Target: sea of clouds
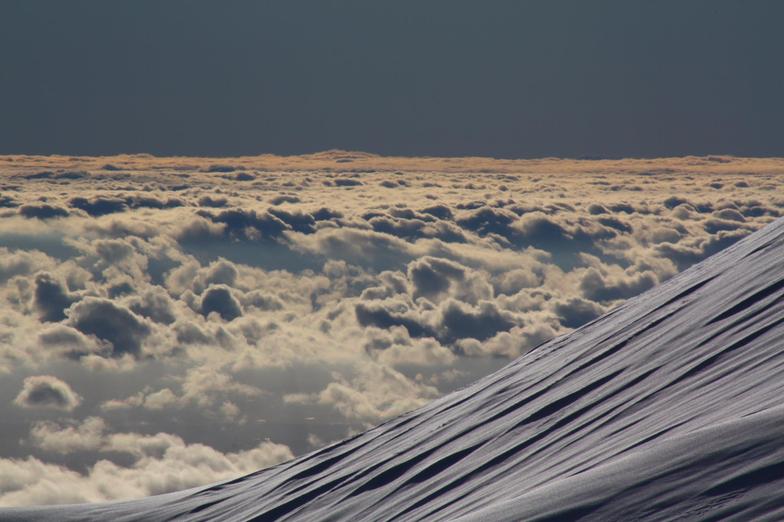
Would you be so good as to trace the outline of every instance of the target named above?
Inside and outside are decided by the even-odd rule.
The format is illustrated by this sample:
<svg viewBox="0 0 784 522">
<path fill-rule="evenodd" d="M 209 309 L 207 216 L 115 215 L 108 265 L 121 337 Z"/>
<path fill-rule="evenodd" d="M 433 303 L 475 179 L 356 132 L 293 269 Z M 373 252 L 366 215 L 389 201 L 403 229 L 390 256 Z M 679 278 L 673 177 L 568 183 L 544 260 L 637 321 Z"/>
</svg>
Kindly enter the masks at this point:
<svg viewBox="0 0 784 522">
<path fill-rule="evenodd" d="M 151 495 L 227 479 L 284 461 L 417 407 L 498 368 L 546 340 L 576 328 L 734 242 L 784 213 L 784 160 L 719 157 L 607 161 L 396 158 L 333 151 L 307 156 L 216 159 L 160 158 L 145 155 L 93 158 L 0 156 L 0 398 L 0 505 L 95 501 Z"/>
</svg>

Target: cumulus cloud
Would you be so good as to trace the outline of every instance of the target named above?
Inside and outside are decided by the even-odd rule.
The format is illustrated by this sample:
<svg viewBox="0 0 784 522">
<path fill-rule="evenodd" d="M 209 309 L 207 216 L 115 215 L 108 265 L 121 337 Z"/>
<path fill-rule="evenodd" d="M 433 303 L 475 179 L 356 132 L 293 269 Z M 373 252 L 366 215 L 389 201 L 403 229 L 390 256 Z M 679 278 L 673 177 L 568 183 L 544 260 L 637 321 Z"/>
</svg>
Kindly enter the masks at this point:
<svg viewBox="0 0 784 522">
<path fill-rule="evenodd" d="M 205 196 L 200 197 L 198 201 L 199 206 L 206 207 L 219 208 L 227 206 L 228 202 L 226 198 L 222 197 L 214 197 L 207 195 L 203 195 Z"/>
<path fill-rule="evenodd" d="M 410 243 L 389 234 L 350 228 L 323 229 L 314 234 L 306 236 L 290 236 L 294 242 L 294 246 L 310 254 L 317 254 L 329 259 L 339 259 L 354 264 L 381 268 L 394 267 L 407 262 L 416 256 L 415 250 Z"/>
<path fill-rule="evenodd" d="M 56 353 L 67 357 L 76 358 L 90 354 L 102 352 L 105 348 L 98 339 L 88 336 L 73 328 L 62 324 L 59 324 L 43 330 L 38 334 L 37 339 L 38 343 L 44 348 L 46 354 Z"/>
<path fill-rule="evenodd" d="M 232 478 L 291 459 L 294 455 L 286 445 L 264 441 L 247 450 L 223 453 L 205 444 L 187 443 L 179 436 L 163 433 L 147 435 L 138 433 L 109 433 L 103 419 L 91 416 L 79 425 L 63 426 L 48 422 L 35 424 L 29 437 L 35 445 L 45 451 L 59 453 L 92 450 L 99 454 L 124 453 L 132 458 L 132 464 L 126 467 L 103 457 L 84 472 L 74 471 L 62 465 L 50 464 L 33 457 L 22 459 L 0 459 L 0 505 L 58 504 L 80 502 L 96 502 L 156 495 Z"/>
<path fill-rule="evenodd" d="M 231 209 L 215 214 L 206 211 L 199 214 L 217 224 L 224 224 L 225 232 L 232 237 L 244 239 L 274 239 L 290 228 L 284 221 L 269 212 L 259 213 L 254 210 Z"/>
<path fill-rule="evenodd" d="M 75 300 L 69 293 L 61 281 L 56 280 L 51 274 L 45 273 L 39 273 L 35 279 L 34 302 L 42 321 L 53 322 L 65 319 L 65 315 L 64 310 L 70 306 Z"/>
<path fill-rule="evenodd" d="M 435 337 L 436 333 L 429 325 L 425 323 L 416 311 L 410 308 L 406 303 L 401 301 L 386 300 L 382 302 L 357 303 L 355 307 L 356 318 L 361 326 L 373 326 L 379 328 L 390 328 L 396 326 L 404 327 L 412 337 Z"/>
<path fill-rule="evenodd" d="M 232 293 L 229 287 L 225 285 L 210 285 L 204 293 L 202 297 L 200 306 L 202 314 L 206 316 L 212 313 L 217 313 L 222 319 L 230 321 L 241 316 L 243 312 L 240 303 Z"/>
<path fill-rule="evenodd" d="M 675 244 L 665 242 L 657 246 L 656 250 L 658 254 L 674 262 L 680 271 L 696 263 L 701 261 L 738 241 L 746 235 L 748 231 L 741 230 L 739 231 L 723 231 L 713 235 L 707 236 L 697 237 L 689 241 Z"/>
<path fill-rule="evenodd" d="M 13 277 L 21 275 L 27 275 L 39 270 L 53 267 L 56 261 L 42 252 L 34 250 L 27 251 L 23 250 L 13 250 L 0 246 L 0 283 L 4 283 Z"/>
<path fill-rule="evenodd" d="M 63 208 L 47 204 L 28 204 L 26 205 L 22 205 L 19 209 L 19 214 L 26 218 L 35 218 L 45 220 L 45 219 L 60 218 L 68 216 L 69 212 Z"/>
<path fill-rule="evenodd" d="M 120 357 L 126 353 L 134 357 L 141 357 L 143 340 L 151 333 L 151 328 L 145 320 L 128 309 L 108 299 L 93 297 L 88 297 L 68 309 L 69 324 L 84 334 L 94 336 L 109 343 L 110 349 L 109 355 L 113 357 Z"/>
<path fill-rule="evenodd" d="M 438 395 L 435 388 L 412 381 L 397 371 L 381 365 L 364 365 L 358 373 L 349 378 L 339 374 L 333 374 L 334 380 L 318 393 L 309 395 L 303 394 L 289 394 L 284 399 L 290 403 L 314 403 L 331 407 L 347 418 L 359 420 L 370 423 L 376 422 L 394 415 L 403 413 L 422 405 Z"/>
<path fill-rule="evenodd" d="M 453 300 L 449 300 L 442 307 L 440 311 L 440 326 L 444 337 L 450 340 L 469 338 L 484 340 L 501 331 L 507 331 L 519 323 L 513 314 L 501 310 L 495 303 L 488 301 L 481 302 L 476 306 L 472 306 Z"/>
<path fill-rule="evenodd" d="M 101 417 L 88 417 L 82 424 L 63 427 L 54 422 L 42 421 L 33 424 L 30 434 L 30 440 L 36 447 L 48 452 L 63 454 L 67 454 L 75 452 L 97 450 L 102 446 L 106 422 Z"/>
<path fill-rule="evenodd" d="M 4 195 L 0 194 L 0 208 L 15 208 L 19 206 L 19 205 L 12 196 Z"/>
<path fill-rule="evenodd" d="M 70 411 L 76 408 L 81 402 L 81 397 L 71 389 L 67 383 L 56 377 L 49 375 L 40 375 L 25 378 L 22 389 L 14 400 L 14 404 L 21 407 L 28 408 L 46 408 Z"/>
<path fill-rule="evenodd" d="M 580 288 L 584 296 L 593 301 L 603 302 L 629 298 L 650 289 L 658 282 L 654 273 L 650 272 L 631 273 L 615 270 L 611 273 L 604 272 L 591 266 L 584 274 L 580 283 Z"/>
<path fill-rule="evenodd" d="M 97 197 L 90 199 L 82 197 L 76 197 L 69 200 L 70 206 L 84 211 L 91 216 L 102 216 L 108 214 L 125 211 L 127 207 L 125 201 L 117 198 L 107 197 Z"/>
<path fill-rule="evenodd" d="M 526 269 L 513 269 L 499 275 L 493 282 L 497 292 L 501 294 L 514 295 L 524 289 L 538 287 L 543 281 L 543 277 L 532 270 Z"/>
<path fill-rule="evenodd" d="M 604 311 L 602 306 L 592 301 L 577 297 L 554 303 L 553 310 L 559 318 L 561 324 L 569 328 L 576 328 L 587 323 L 600 316 Z"/>
<path fill-rule="evenodd" d="M 473 338 L 460 339 L 455 343 L 459 353 L 472 357 L 485 356 L 491 356 L 506 359 L 514 358 L 524 354 L 533 348 L 557 335 L 559 331 L 546 323 L 541 323 L 522 327 L 515 327 L 507 331 L 503 331 L 484 341 Z"/>
<path fill-rule="evenodd" d="M 454 262 L 444 259 L 433 258 L 428 256 L 415 261 L 408 265 L 408 276 L 414 288 L 413 293 L 415 297 L 422 296 L 430 298 L 434 298 L 448 291 L 453 281 L 461 281 L 465 278 L 466 272 L 466 268 Z"/>
<path fill-rule="evenodd" d="M 388 329 L 368 328 L 365 334 L 365 340 L 364 347 L 367 353 L 374 359 L 392 367 L 399 368 L 409 366 L 419 366 L 423 367 L 445 365 L 453 363 L 456 358 L 452 350 L 432 338 L 413 338 L 404 327 L 397 326 Z"/>
<path fill-rule="evenodd" d="M 178 318 L 175 310 L 176 304 L 165 290 L 159 286 L 153 286 L 130 300 L 129 309 L 138 315 L 166 325 L 172 324 Z"/>
</svg>

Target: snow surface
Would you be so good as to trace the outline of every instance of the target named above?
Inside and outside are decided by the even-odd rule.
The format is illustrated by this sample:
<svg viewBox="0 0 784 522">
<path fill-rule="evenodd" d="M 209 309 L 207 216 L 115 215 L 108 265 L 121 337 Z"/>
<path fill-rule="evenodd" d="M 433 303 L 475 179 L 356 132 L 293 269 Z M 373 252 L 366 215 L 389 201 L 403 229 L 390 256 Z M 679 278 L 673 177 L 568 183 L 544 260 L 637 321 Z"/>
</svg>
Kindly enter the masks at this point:
<svg viewBox="0 0 784 522">
<path fill-rule="evenodd" d="M 429 520 L 715 520 L 784 519 L 784 220 L 780 219 L 748 238 L 570 334 L 546 342 L 490 376 L 415 411 L 389 421 L 369 431 L 275 467 L 224 483 L 141 500 L 102 504 L 0 510 L 2 520 Z"/>
</svg>

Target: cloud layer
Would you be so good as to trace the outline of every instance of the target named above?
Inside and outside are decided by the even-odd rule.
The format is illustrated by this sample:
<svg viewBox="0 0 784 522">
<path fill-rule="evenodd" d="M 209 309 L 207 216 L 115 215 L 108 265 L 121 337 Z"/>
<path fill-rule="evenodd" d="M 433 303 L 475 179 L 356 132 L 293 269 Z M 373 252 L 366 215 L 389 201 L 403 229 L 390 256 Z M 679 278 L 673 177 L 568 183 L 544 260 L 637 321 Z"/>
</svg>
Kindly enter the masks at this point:
<svg viewBox="0 0 784 522">
<path fill-rule="evenodd" d="M 723 248 L 784 213 L 784 162 L 774 159 L 708 158 L 602 161 L 381 158 L 370 155 L 333 151 L 309 156 L 211 159 L 122 156 L 108 158 L 0 157 L 0 370 L 9 400 L 0 413 L 13 421 L 0 455 L 0 503 L 8 505 L 126 498 L 168 491 L 233 476 L 286 459 L 419 406 L 485 374 L 552 337 L 573 329 Z"/>
</svg>

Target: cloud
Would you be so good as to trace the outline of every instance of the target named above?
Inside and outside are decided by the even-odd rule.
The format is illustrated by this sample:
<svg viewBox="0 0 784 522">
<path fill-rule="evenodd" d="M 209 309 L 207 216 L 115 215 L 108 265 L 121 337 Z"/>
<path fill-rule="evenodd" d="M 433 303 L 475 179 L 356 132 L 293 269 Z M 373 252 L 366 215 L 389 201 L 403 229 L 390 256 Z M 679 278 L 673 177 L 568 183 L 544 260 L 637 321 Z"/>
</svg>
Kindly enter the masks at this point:
<svg viewBox="0 0 784 522">
<path fill-rule="evenodd" d="M 455 340 L 465 338 L 473 338 L 481 341 L 493 336 L 499 332 L 508 330 L 517 325 L 518 321 L 513 314 L 501 310 L 495 303 L 488 301 L 480 302 L 476 307 L 454 300 L 449 300 L 441 307 L 439 325 L 442 336 L 448 340 Z"/>
<path fill-rule="evenodd" d="M 553 310 L 563 325 L 569 328 L 576 328 L 595 319 L 604 313 L 604 308 L 595 302 L 577 297 L 575 297 L 567 300 L 556 302 L 553 306 Z"/>
<path fill-rule="evenodd" d="M 150 410 L 162 410 L 174 406 L 181 406 L 183 402 L 182 398 L 177 396 L 170 388 L 165 388 L 152 392 L 148 392 L 142 391 L 124 399 L 114 399 L 108 400 L 101 404 L 101 409 L 107 411 L 122 410 L 132 408 L 144 408 Z"/>
<path fill-rule="evenodd" d="M 15 208 L 20 205 L 15 201 L 13 197 L 6 195 L 0 194 L 0 208 Z"/>
<path fill-rule="evenodd" d="M 231 209 L 215 214 L 203 211 L 199 214 L 215 223 L 224 224 L 226 233 L 233 237 L 244 239 L 271 239 L 277 237 L 290 228 L 286 223 L 279 218 L 267 212 L 263 213 L 258 213 L 254 210 Z"/>
<path fill-rule="evenodd" d="M 361 181 L 355 179 L 347 178 L 337 178 L 331 181 L 335 186 L 342 187 L 354 187 L 364 185 Z"/>
<path fill-rule="evenodd" d="M 466 275 L 466 268 L 452 261 L 427 256 L 408 264 L 408 277 L 412 284 L 414 297 L 424 296 L 432 299 L 448 291 L 453 281 L 463 281 Z"/>
<path fill-rule="evenodd" d="M 519 217 L 511 211 L 501 209 L 496 209 L 485 206 L 478 209 L 460 214 L 455 222 L 463 228 L 484 236 L 491 234 L 500 236 L 509 239 L 515 234 L 511 226 Z"/>
<path fill-rule="evenodd" d="M 87 297 L 68 310 L 69 324 L 84 334 L 94 336 L 110 343 L 110 350 L 108 355 L 112 357 L 120 357 L 126 353 L 137 358 L 142 356 L 142 344 L 144 340 L 151 332 L 151 328 L 145 320 L 126 308 L 108 299 L 93 297 Z"/>
<path fill-rule="evenodd" d="M 51 274 L 45 273 L 38 273 L 35 278 L 34 303 L 39 312 L 42 321 L 51 322 L 61 321 L 66 318 L 64 310 L 70 306 L 75 300 L 69 293 L 62 282 L 55 279 Z"/>
<path fill-rule="evenodd" d="M 244 294 L 242 300 L 244 307 L 253 307 L 258 310 L 269 311 L 273 311 L 284 310 L 286 306 L 283 300 L 276 296 L 259 290 L 255 290 Z"/>
<path fill-rule="evenodd" d="M 37 447 L 45 451 L 54 453 L 65 454 L 81 451 L 97 450 L 101 447 L 106 426 L 105 420 L 98 417 L 89 417 L 80 425 L 63 427 L 53 422 L 43 421 L 34 423 L 30 433 L 30 441 Z"/>
<path fill-rule="evenodd" d="M 40 332 L 37 338 L 39 344 L 45 349 L 45 353 L 49 355 L 53 352 L 67 357 L 76 358 L 91 354 L 100 353 L 107 349 L 96 339 L 86 335 L 79 331 L 71 327 L 62 324 L 58 324 Z"/>
<path fill-rule="evenodd" d="M 68 201 L 70 206 L 84 211 L 91 216 L 95 217 L 120 212 L 124 212 L 127 208 L 126 202 L 119 198 L 105 197 L 97 197 L 90 199 L 82 197 L 74 197 Z"/>
<path fill-rule="evenodd" d="M 497 292 L 503 294 L 512 295 L 517 293 L 524 289 L 537 287 L 541 285 L 543 281 L 543 277 L 532 270 L 526 269 L 514 269 L 500 275 L 494 282 L 495 287 Z"/>
<path fill-rule="evenodd" d="M 620 232 L 627 233 L 633 233 L 633 227 L 626 222 L 620 219 L 613 217 L 602 217 L 596 220 L 601 224 L 607 227 L 612 228 Z"/>
<path fill-rule="evenodd" d="M 175 307 L 175 303 L 164 289 L 159 286 L 152 286 L 142 293 L 131 299 L 129 303 L 129 309 L 140 316 L 150 319 L 155 322 L 168 325 L 174 323 L 177 318 Z"/>
<path fill-rule="evenodd" d="M 145 195 L 132 195 L 125 197 L 124 202 L 130 208 L 134 209 L 143 208 L 160 209 L 182 207 L 185 203 L 180 198 L 170 197 L 164 200 L 153 196 Z"/>
<path fill-rule="evenodd" d="M 710 234 L 715 234 L 721 231 L 731 231 L 745 228 L 743 223 L 734 220 L 712 219 L 704 220 L 704 224 L 703 226 L 706 232 Z"/>
<path fill-rule="evenodd" d="M 39 270 L 51 268 L 55 267 L 56 261 L 40 251 L 11 250 L 7 248 L 0 246 L 0 283 L 4 283 L 10 278 L 21 275 L 28 275 Z"/>
<path fill-rule="evenodd" d="M 47 219 L 67 217 L 70 213 L 65 209 L 59 207 L 46 204 L 28 204 L 26 205 L 22 205 L 19 209 L 19 214 L 26 218 L 35 218 L 43 220 Z"/>
<path fill-rule="evenodd" d="M 365 350 L 376 360 L 392 367 L 418 366 L 422 367 L 448 365 L 454 362 L 456 357 L 451 350 L 432 338 L 417 339 L 410 336 L 404 327 L 393 327 L 388 329 L 368 328 L 365 334 Z"/>
<path fill-rule="evenodd" d="M 238 172 L 234 177 L 235 180 L 240 181 L 251 181 L 256 179 L 256 176 L 252 174 L 245 172 Z"/>
<path fill-rule="evenodd" d="M 727 208 L 714 212 L 714 216 L 719 219 L 726 220 L 742 222 L 746 221 L 745 217 L 738 210 L 731 208 Z"/>
<path fill-rule="evenodd" d="M 225 285 L 211 285 L 205 292 L 201 300 L 201 313 L 206 316 L 212 313 L 216 313 L 225 320 L 230 321 L 239 317 L 243 314 L 241 306 L 238 300 L 232 293 L 229 287 Z"/>
<path fill-rule="evenodd" d="M 270 202 L 271 205 L 279 205 L 287 203 L 299 203 L 301 200 L 297 197 L 292 195 L 288 195 L 284 194 L 284 195 L 277 196 L 271 199 Z"/>
<path fill-rule="evenodd" d="M 437 332 L 424 322 L 420 316 L 405 303 L 400 301 L 385 300 L 381 302 L 356 303 L 355 308 L 356 319 L 361 326 L 373 326 L 379 328 L 388 328 L 396 326 L 404 327 L 412 337 L 435 337 Z"/>
<path fill-rule="evenodd" d="M 427 215 L 433 216 L 442 220 L 453 220 L 453 214 L 452 210 L 448 206 L 443 204 L 438 205 L 432 205 L 421 209 L 420 212 Z"/>
<path fill-rule="evenodd" d="M 227 206 L 228 202 L 226 198 L 222 197 L 213 197 L 208 195 L 204 195 L 198 199 L 198 205 L 202 207 L 220 208 Z"/>
<path fill-rule="evenodd" d="M 508 331 L 503 331 L 484 341 L 473 338 L 460 339 L 456 343 L 456 350 L 463 355 L 472 357 L 491 356 L 507 359 L 518 357 L 526 353 L 533 348 L 557 335 L 559 331 L 545 323 L 521 327 L 515 327 Z"/>
<path fill-rule="evenodd" d="M 714 235 L 706 237 L 699 237 L 687 242 L 681 242 L 677 244 L 665 243 L 661 244 L 656 247 L 656 252 L 660 255 L 671 260 L 675 263 L 680 271 L 704 259 L 733 244 L 745 236 L 749 232 L 745 230 L 737 230 L 735 231 L 721 231 Z"/>
<path fill-rule="evenodd" d="M 214 338 L 204 332 L 204 330 L 194 323 L 182 321 L 174 325 L 177 342 L 185 344 L 208 344 L 214 342 Z"/>
<path fill-rule="evenodd" d="M 605 302 L 629 298 L 645 291 L 654 286 L 659 281 L 653 272 L 628 273 L 616 270 L 611 273 L 604 273 L 599 269 L 591 267 L 584 274 L 580 283 L 580 289 L 585 297 L 593 301 Z"/>
<path fill-rule="evenodd" d="M 97 240 L 92 245 L 97 255 L 107 262 L 108 264 L 115 265 L 133 256 L 135 252 L 134 246 L 123 240 L 108 239 L 106 240 Z"/>
<path fill-rule="evenodd" d="M 436 389 L 430 386 L 414 382 L 395 370 L 375 363 L 359 367 L 359 372 L 348 378 L 338 374 L 333 375 L 334 380 L 318 393 L 309 395 L 289 395 L 283 398 L 289 403 L 320 404 L 334 409 L 346 418 L 359 420 L 370 424 L 416 408 L 438 395 Z"/>
<path fill-rule="evenodd" d="M 25 377 L 22 389 L 14 400 L 14 404 L 21 407 L 28 408 L 46 408 L 70 411 L 76 408 L 81 402 L 81 397 L 73 391 L 69 385 L 65 382 L 56 377 L 48 375 Z"/>
<path fill-rule="evenodd" d="M 247 450 L 223 453 L 205 444 L 187 443 L 179 436 L 163 433 L 148 435 L 137 433 L 108 433 L 106 424 L 101 418 L 91 417 L 79 425 L 62 427 L 54 423 L 38 423 L 31 430 L 31 441 L 45 451 L 61 453 L 90 450 L 100 453 L 122 453 L 132 457 L 132 464 L 124 466 L 107 459 L 100 459 L 83 473 L 77 472 L 60 465 L 46 463 L 34 457 L 23 459 L 0 459 L 0 506 L 55 504 L 82 502 L 95 502 L 142 497 L 176 491 L 212 482 L 230 479 L 289 460 L 294 456 L 286 445 L 265 441 Z"/>
<path fill-rule="evenodd" d="M 404 240 L 388 234 L 371 231 L 346 228 L 340 229 L 322 229 L 311 235 L 290 234 L 288 238 L 292 241 L 294 249 L 299 249 L 307 253 L 320 255 L 328 259 L 338 259 L 354 264 L 383 268 L 397 267 L 411 260 L 414 256 L 412 245 Z"/>
<path fill-rule="evenodd" d="M 315 231 L 315 226 L 316 220 L 310 213 L 298 211 L 290 211 L 278 208 L 269 208 L 268 214 L 277 218 L 287 225 L 290 230 L 303 233 L 311 233 Z"/>
<path fill-rule="evenodd" d="M 590 215 L 595 215 L 605 214 L 609 213 L 608 209 L 603 205 L 595 203 L 591 203 L 587 209 Z"/>
</svg>

